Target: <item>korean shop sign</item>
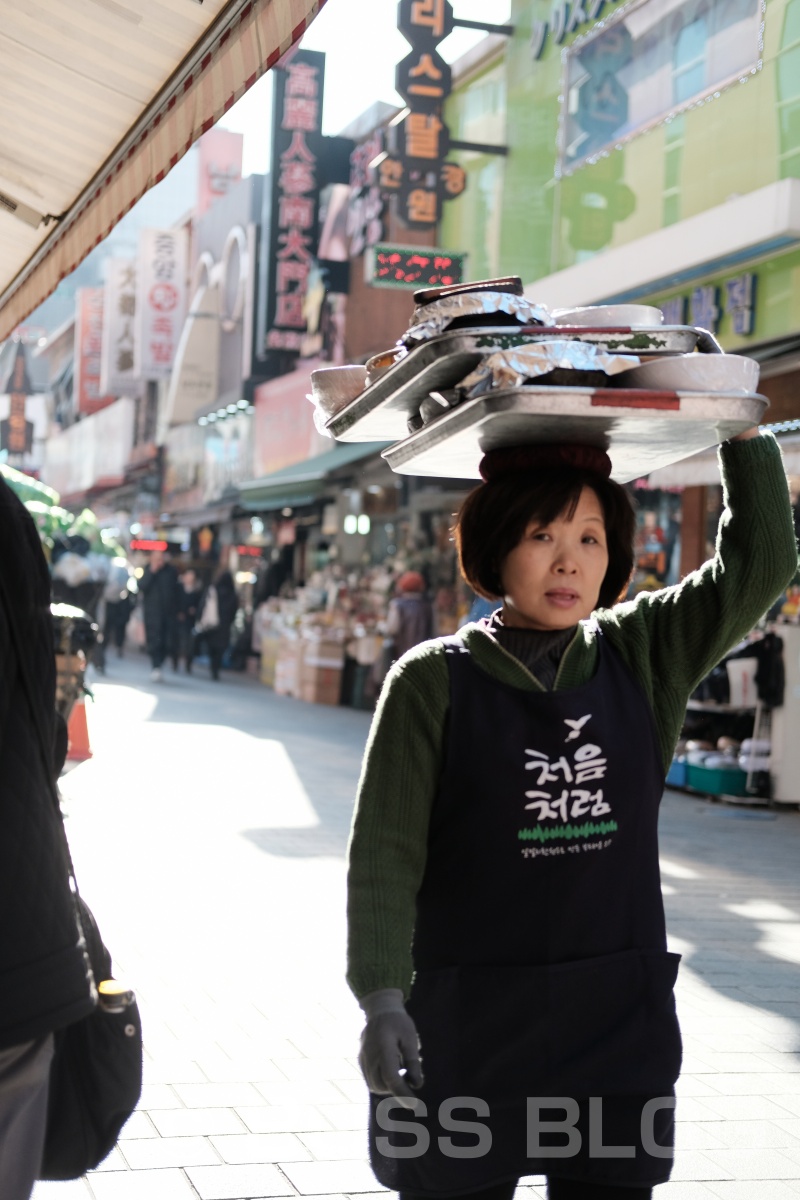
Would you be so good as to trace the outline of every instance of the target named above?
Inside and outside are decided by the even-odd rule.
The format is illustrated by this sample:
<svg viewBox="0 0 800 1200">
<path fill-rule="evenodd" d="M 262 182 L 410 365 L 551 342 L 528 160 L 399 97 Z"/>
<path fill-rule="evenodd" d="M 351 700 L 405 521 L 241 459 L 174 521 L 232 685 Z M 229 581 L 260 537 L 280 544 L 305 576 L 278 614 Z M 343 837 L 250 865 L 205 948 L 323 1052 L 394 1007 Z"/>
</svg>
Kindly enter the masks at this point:
<svg viewBox="0 0 800 1200">
<path fill-rule="evenodd" d="M 407 110 L 399 124 L 390 127 L 393 140 L 391 151 L 378 165 L 378 184 L 384 194 L 397 196 L 398 212 L 404 223 L 412 228 L 433 229 L 440 219 L 444 201 L 461 194 L 466 186 L 466 173 L 458 164 L 445 162 L 450 146 L 449 131 L 442 117 L 443 102 L 451 92 L 451 70 L 436 48 L 452 31 L 454 24 L 451 0 L 400 0 L 398 7 L 398 27 L 412 47 L 411 53 L 399 63 L 396 72 L 396 86 L 405 101 Z"/>
<path fill-rule="evenodd" d="M 560 46 L 566 37 L 601 19 L 609 6 L 609 0 L 559 0 L 553 6 L 548 20 L 533 20 L 531 50 L 534 60 L 540 59 L 545 49 L 549 37 Z"/>
<path fill-rule="evenodd" d="M 187 229 L 142 230 L 139 246 L 136 309 L 137 332 L 134 348 L 134 369 L 137 376 L 145 380 L 167 380 L 170 376 L 186 312 L 188 233 Z"/>
<path fill-rule="evenodd" d="M 378 129 L 366 140 L 357 145 L 350 156 L 350 196 L 347 215 L 347 233 L 350 239 L 350 252 L 352 257 L 360 257 L 368 247 L 373 246 L 384 237 L 384 213 L 386 201 L 376 182 L 375 176 L 370 164 L 385 152 L 383 129 Z"/>
<path fill-rule="evenodd" d="M 463 281 L 466 255 L 439 249 L 399 246 L 380 243 L 375 245 L 365 262 L 366 281 L 373 286 L 398 288 L 448 287 Z"/>
<path fill-rule="evenodd" d="M 104 318 L 104 289 L 100 287 L 78 288 L 76 295 L 75 349 L 74 405 L 77 412 L 83 414 L 93 413 L 105 407 L 113 401 L 114 397 L 104 394 L 101 385 L 101 364 Z"/>
<path fill-rule="evenodd" d="M 666 325 L 681 325 L 688 324 L 717 333 L 723 316 L 729 316 L 731 332 L 738 336 L 747 336 L 753 333 L 756 314 L 757 276 L 752 273 L 744 273 L 725 280 L 719 285 L 714 284 L 697 286 L 689 293 L 670 298 L 659 305 Z"/>
<path fill-rule="evenodd" d="M 112 396 L 133 395 L 139 389 L 135 371 L 136 309 L 137 298 L 136 287 L 136 262 L 132 259 L 113 258 L 108 260 L 106 265 L 100 375 L 100 389 L 103 394 Z"/>
<path fill-rule="evenodd" d="M 276 69 L 273 110 L 271 192 L 271 213 L 269 239 L 270 276 L 267 297 L 266 335 L 262 350 L 299 354 L 306 333 L 305 300 L 311 270 L 315 262 L 318 244 L 322 102 L 324 86 L 325 54 L 299 50 L 284 68 Z"/>
</svg>

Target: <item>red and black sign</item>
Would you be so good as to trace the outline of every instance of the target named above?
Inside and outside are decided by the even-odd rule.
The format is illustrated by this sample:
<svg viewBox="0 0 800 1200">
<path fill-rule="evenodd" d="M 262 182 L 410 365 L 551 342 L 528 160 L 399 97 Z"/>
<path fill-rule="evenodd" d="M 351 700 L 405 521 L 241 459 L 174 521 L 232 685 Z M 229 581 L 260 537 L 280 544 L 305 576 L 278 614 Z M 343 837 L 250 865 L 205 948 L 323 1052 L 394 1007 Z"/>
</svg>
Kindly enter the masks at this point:
<svg viewBox="0 0 800 1200">
<path fill-rule="evenodd" d="M 23 455 L 31 452 L 33 439 L 33 423 L 26 419 L 26 401 L 32 390 L 27 368 L 26 354 L 23 341 L 17 343 L 14 361 L 7 387 L 9 392 L 9 417 L 0 423 L 0 449 L 5 450 L 10 455 Z"/>
<path fill-rule="evenodd" d="M 310 273 L 316 258 L 318 243 L 320 176 L 318 165 L 322 147 L 321 131 L 325 62 L 324 53 L 299 50 L 284 67 L 276 68 L 273 115 L 271 186 L 272 197 L 268 260 L 271 265 L 264 350 L 299 354 L 306 333 L 305 300 Z"/>
</svg>

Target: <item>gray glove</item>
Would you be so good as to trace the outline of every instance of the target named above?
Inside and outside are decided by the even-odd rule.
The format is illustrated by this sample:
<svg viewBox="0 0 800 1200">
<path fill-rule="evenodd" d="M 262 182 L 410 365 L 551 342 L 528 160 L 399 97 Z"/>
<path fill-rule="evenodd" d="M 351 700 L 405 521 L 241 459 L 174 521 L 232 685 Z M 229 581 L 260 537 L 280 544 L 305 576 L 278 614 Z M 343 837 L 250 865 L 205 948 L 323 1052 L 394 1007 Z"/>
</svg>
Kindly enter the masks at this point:
<svg viewBox="0 0 800 1200">
<path fill-rule="evenodd" d="M 379 1095 L 393 1094 L 404 1107 L 410 1107 L 415 1098 L 412 1090 L 422 1086 L 423 1081 L 417 1032 L 413 1021 L 406 1011 L 401 989 L 384 989 L 367 994 L 359 1001 L 367 1020 L 361 1039 L 359 1064 L 370 1091 Z"/>
</svg>

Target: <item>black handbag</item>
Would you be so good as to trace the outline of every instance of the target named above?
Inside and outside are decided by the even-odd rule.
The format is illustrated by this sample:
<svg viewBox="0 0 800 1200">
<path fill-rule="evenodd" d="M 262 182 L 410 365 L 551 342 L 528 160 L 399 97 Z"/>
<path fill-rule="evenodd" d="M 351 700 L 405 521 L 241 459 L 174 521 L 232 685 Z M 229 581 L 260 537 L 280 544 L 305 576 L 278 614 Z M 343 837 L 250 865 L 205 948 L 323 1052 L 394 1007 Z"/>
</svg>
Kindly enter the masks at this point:
<svg viewBox="0 0 800 1200">
<path fill-rule="evenodd" d="M 78 1178 L 101 1163 L 115 1146 L 121 1131 L 140 1099 L 142 1082 L 142 1033 L 138 1007 L 134 998 L 120 1011 L 108 1011 L 100 1002 L 88 1016 L 56 1032 L 54 1036 L 54 1053 L 50 1070 L 47 1126 L 39 1179 L 44 1180 L 66 1180 Z M 93 976 L 98 982 L 112 978 L 110 954 L 104 944 L 92 912 L 76 892 L 78 915 Z"/>
<path fill-rule="evenodd" d="M 47 1125 L 39 1179 L 60 1181 L 75 1179 L 99 1165 L 115 1146 L 122 1128 L 140 1100 L 142 1081 L 142 1036 L 140 1016 L 134 997 L 119 1011 L 110 1011 L 99 1000 L 87 1017 L 54 1032 L 54 1054 L 50 1068 Z M 76 918 L 93 980 L 98 983 L 112 979 L 111 955 L 104 944 L 95 919 L 78 892 L 45 733 L 38 718 L 35 694 L 16 624 L 16 619 L 0 574 L 0 591 L 11 633 L 17 648 L 17 662 L 37 736 L 42 762 L 61 831 L 76 907 Z"/>
</svg>

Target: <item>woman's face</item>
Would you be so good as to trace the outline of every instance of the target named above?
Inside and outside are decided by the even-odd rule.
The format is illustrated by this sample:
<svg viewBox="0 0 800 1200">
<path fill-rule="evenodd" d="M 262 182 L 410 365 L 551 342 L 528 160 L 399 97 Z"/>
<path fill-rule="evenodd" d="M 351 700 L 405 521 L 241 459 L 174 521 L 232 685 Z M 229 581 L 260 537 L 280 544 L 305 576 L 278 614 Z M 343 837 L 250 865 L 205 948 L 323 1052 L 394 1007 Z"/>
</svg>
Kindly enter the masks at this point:
<svg viewBox="0 0 800 1200">
<path fill-rule="evenodd" d="M 583 489 L 575 511 L 569 519 L 563 514 L 546 526 L 534 518 L 529 524 L 519 544 L 508 554 L 501 568 L 503 591 L 503 621 L 507 626 L 549 631 L 569 628 L 588 616 L 597 607 L 600 589 L 608 567 L 608 554 L 603 509 L 595 492 L 588 487 Z"/>
</svg>

